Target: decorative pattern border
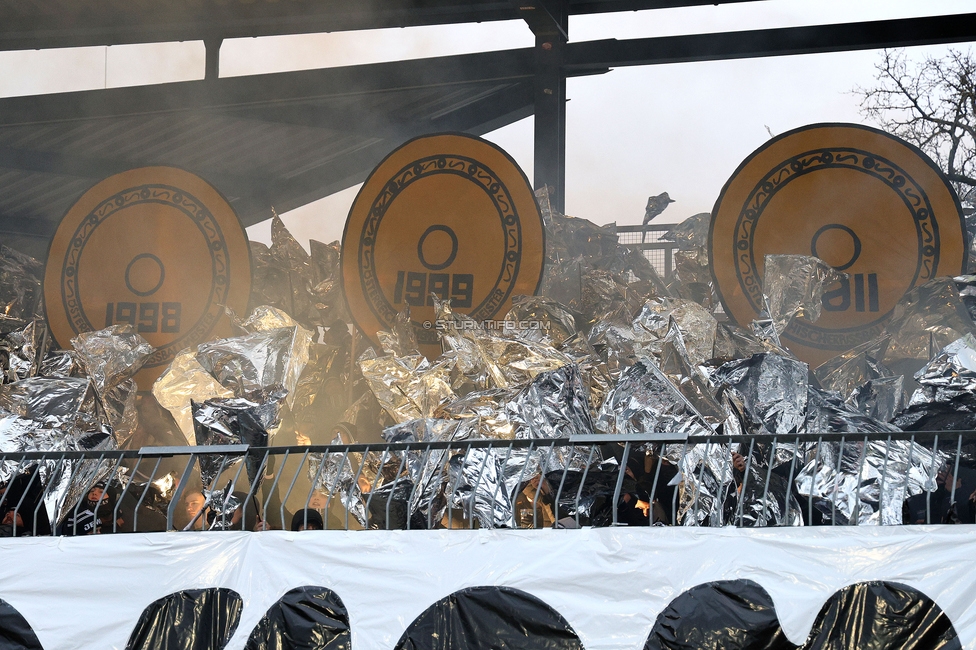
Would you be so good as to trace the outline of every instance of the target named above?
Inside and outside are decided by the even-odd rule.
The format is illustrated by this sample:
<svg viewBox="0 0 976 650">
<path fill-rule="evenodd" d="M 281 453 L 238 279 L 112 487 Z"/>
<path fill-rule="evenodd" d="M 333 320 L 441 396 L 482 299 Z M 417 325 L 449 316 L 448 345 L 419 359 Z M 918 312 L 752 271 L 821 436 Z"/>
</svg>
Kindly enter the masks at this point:
<svg viewBox="0 0 976 650">
<path fill-rule="evenodd" d="M 825 169 L 848 169 L 866 174 L 881 181 L 898 194 L 911 214 L 915 224 L 919 253 L 913 278 L 906 291 L 936 276 L 939 262 L 940 239 L 937 221 L 926 193 L 912 177 L 896 165 L 883 157 L 858 149 L 842 147 L 828 147 L 805 152 L 788 159 L 776 166 L 753 188 L 743 205 L 735 226 L 732 250 L 738 282 L 751 306 L 757 312 L 762 310 L 762 279 L 759 275 L 754 248 L 754 234 L 763 212 L 775 194 L 795 179 L 810 173 Z M 811 323 L 794 321 L 785 333 L 788 337 L 811 346 L 821 348 L 851 347 L 863 341 L 865 335 L 879 329 L 881 323 L 888 315 L 884 314 L 877 320 L 846 332 L 821 328 Z"/>
<path fill-rule="evenodd" d="M 390 206 L 404 189 L 419 180 L 438 174 L 450 174 L 464 178 L 474 183 L 488 195 L 497 211 L 505 239 L 504 263 L 495 282 L 485 299 L 468 314 L 478 322 L 494 317 L 511 294 L 520 269 L 523 245 L 520 218 L 508 189 L 492 170 L 475 159 L 459 155 L 443 154 L 423 157 L 402 168 L 387 182 L 372 203 L 368 216 L 363 225 L 358 254 L 358 266 L 361 286 L 370 308 L 379 321 L 390 329 L 394 326 L 397 311 L 386 298 L 377 279 L 375 265 L 375 251 L 376 237 L 382 220 Z M 420 344 L 437 344 L 436 333 L 415 327 Z"/>
<path fill-rule="evenodd" d="M 122 209 L 149 203 L 166 205 L 178 209 L 195 223 L 206 241 L 211 259 L 212 280 L 205 312 L 185 334 L 155 351 L 145 362 L 144 367 L 152 367 L 169 363 L 178 352 L 194 342 L 206 340 L 220 316 L 230 287 L 230 260 L 226 241 L 219 225 L 201 200 L 179 188 L 160 184 L 147 184 L 125 189 L 99 203 L 81 222 L 68 245 L 63 264 L 61 278 L 62 303 L 70 325 L 75 333 L 96 330 L 85 313 L 78 278 L 78 267 L 85 247 L 95 230 L 108 218 Z"/>
</svg>

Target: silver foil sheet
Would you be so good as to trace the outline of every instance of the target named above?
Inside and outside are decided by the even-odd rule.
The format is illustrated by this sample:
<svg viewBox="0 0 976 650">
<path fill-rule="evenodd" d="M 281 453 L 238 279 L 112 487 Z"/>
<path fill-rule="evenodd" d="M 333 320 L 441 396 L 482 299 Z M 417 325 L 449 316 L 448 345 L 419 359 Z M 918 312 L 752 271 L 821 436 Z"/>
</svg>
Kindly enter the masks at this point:
<svg viewBox="0 0 976 650">
<path fill-rule="evenodd" d="M 564 306 L 554 300 L 541 296 L 528 296 L 520 295 L 513 298 L 512 307 L 503 320 L 505 334 L 526 340 L 558 347 L 565 341 L 577 333 L 577 329 L 574 317 Z"/>
<path fill-rule="evenodd" d="M 805 512 L 809 504 L 820 513 L 824 519 L 842 525 L 895 525 L 903 523 L 903 504 L 908 497 L 936 489 L 936 477 L 942 464 L 941 453 L 938 457 L 917 443 L 901 440 L 865 442 L 854 435 L 842 448 L 840 443 L 823 443 L 814 457 L 800 470 L 795 482 Z"/>
<path fill-rule="evenodd" d="M 726 363 L 712 373 L 710 380 L 719 394 L 730 393 L 744 408 L 745 425 L 748 433 L 762 433 L 783 434 L 799 432 L 803 427 L 806 413 L 808 381 L 808 365 L 795 359 L 770 353 L 764 353 Z"/>
<path fill-rule="evenodd" d="M 913 371 L 936 355 L 938 351 L 967 334 L 976 334 L 973 322 L 951 278 L 937 278 L 909 291 L 896 305 L 884 331 L 891 339 L 884 361 L 891 365 L 900 360 L 916 360 L 920 363 L 914 367 Z"/>
<path fill-rule="evenodd" d="M 688 300 L 669 298 L 654 298 L 646 301 L 633 322 L 633 329 L 635 336 L 643 345 L 644 349 L 657 356 L 668 332 L 672 318 L 680 332 L 691 363 L 697 365 L 712 357 L 715 344 L 717 321 L 706 309 L 697 303 Z"/>
<path fill-rule="evenodd" d="M 816 257 L 797 255 L 766 255 L 765 259 L 763 291 L 769 316 L 772 320 L 777 334 L 782 334 L 794 318 L 802 317 L 811 322 L 818 320 L 820 315 L 824 293 L 827 287 L 836 282 L 846 280 L 847 275 L 832 268 Z"/>
<path fill-rule="evenodd" d="M 938 402 L 947 402 L 960 395 L 976 392 L 976 338 L 971 333 L 966 335 L 944 347 L 934 358 L 914 375 L 915 380 L 921 385 L 912 396 L 910 405 Z"/>
<path fill-rule="evenodd" d="M 199 404 L 194 401 L 191 405 L 197 446 L 246 444 L 252 447 L 264 447 L 268 445 L 269 435 L 278 425 L 281 405 L 284 400 L 284 389 L 273 388 L 268 391 L 255 394 L 249 398 L 214 398 Z M 214 513 L 232 513 L 239 503 L 233 505 L 227 500 L 232 496 L 233 488 L 219 489 L 217 483 L 220 474 L 240 462 L 241 457 L 228 457 L 221 455 L 201 455 L 199 459 L 201 477 L 208 506 Z M 248 479 L 253 491 L 259 486 L 263 473 L 260 466 L 262 459 L 257 453 L 249 453 L 244 457 Z"/>
<path fill-rule="evenodd" d="M 191 400 L 200 403 L 212 398 L 226 398 L 233 397 L 233 392 L 219 383 L 196 359 L 196 348 L 189 348 L 177 354 L 172 363 L 153 385 L 152 391 L 157 402 L 171 413 L 190 445 L 196 444 L 191 407 Z"/>
<path fill-rule="evenodd" d="M 0 333 L 23 328 L 37 315 L 43 319 L 41 281 L 44 274 L 44 265 L 33 258 L 8 247 L 0 244 Z"/>
<path fill-rule="evenodd" d="M 684 438 L 690 435 L 707 435 L 713 432 L 703 417 L 649 357 L 637 357 L 636 362 L 626 370 L 604 404 L 595 425 L 598 432 L 610 434 L 641 434 L 655 432 L 668 432 Z"/>
<path fill-rule="evenodd" d="M 198 346 L 196 357 L 201 366 L 223 386 L 239 397 L 276 386 L 284 388 L 289 396 L 293 395 L 301 372 L 308 360 L 308 350 L 311 336 L 309 332 L 297 326 L 256 331 L 242 336 L 208 342 Z"/>
</svg>

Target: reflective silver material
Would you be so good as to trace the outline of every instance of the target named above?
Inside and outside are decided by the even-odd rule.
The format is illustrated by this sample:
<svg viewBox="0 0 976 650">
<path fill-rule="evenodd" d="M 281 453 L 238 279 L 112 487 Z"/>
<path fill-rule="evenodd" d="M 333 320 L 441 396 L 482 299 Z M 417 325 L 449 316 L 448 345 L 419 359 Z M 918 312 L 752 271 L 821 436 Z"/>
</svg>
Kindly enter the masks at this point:
<svg viewBox="0 0 976 650">
<path fill-rule="evenodd" d="M 450 477 L 448 463 L 453 452 L 446 450 L 424 450 L 422 445 L 418 445 L 418 450 L 406 452 L 406 471 L 414 487 L 408 508 L 411 515 L 419 512 L 420 518 L 432 527 L 441 521 L 447 509 L 447 498 L 446 491 Z M 470 437 L 473 432 L 469 422 L 461 420 L 445 420 L 427 418 L 395 425 L 384 430 L 383 437 L 389 442 L 427 442 L 461 440 Z"/>
<path fill-rule="evenodd" d="M 677 242 L 679 250 L 688 251 L 707 247 L 710 224 L 711 214 L 707 212 L 699 213 L 687 218 L 659 238 L 663 240 Z"/>
<path fill-rule="evenodd" d="M 657 356 L 668 332 L 669 324 L 672 318 L 681 333 L 688 356 L 693 365 L 698 365 L 713 356 L 717 324 L 716 319 L 702 306 L 689 300 L 670 298 L 655 298 L 647 300 L 633 322 L 633 329 L 635 336 L 647 351 Z"/>
<path fill-rule="evenodd" d="M 406 356 L 387 355 L 371 359 L 361 359 L 359 363 L 362 374 L 380 404 L 396 422 L 405 422 L 419 418 L 432 417 L 438 409 L 456 399 L 451 382 L 451 375 L 455 365 L 455 358 L 451 356 L 441 356 L 432 363 L 419 352 L 414 351 Z"/>
<path fill-rule="evenodd" d="M 716 330 L 715 343 L 712 358 L 729 360 L 746 358 L 758 353 L 773 352 L 785 356 L 789 356 L 788 352 L 756 336 L 750 331 L 730 323 L 719 323 Z"/>
<path fill-rule="evenodd" d="M 152 346 L 134 331 L 132 325 L 115 325 L 102 330 L 82 333 L 71 340 L 71 344 L 93 385 L 115 434 L 118 445 L 123 447 L 138 425 L 138 418 L 136 408 L 136 396 L 138 388 L 133 378 L 153 351 Z"/>
<path fill-rule="evenodd" d="M 76 352 L 65 350 L 57 350 L 46 355 L 39 367 L 38 374 L 45 377 L 73 377 L 84 376 L 85 372 L 83 368 Z"/>
<path fill-rule="evenodd" d="M 895 418 L 906 406 L 906 397 L 904 387 L 904 375 L 878 377 L 869 381 L 857 389 L 853 395 L 847 400 L 848 404 L 874 419 L 884 422 L 892 422 Z"/>
<path fill-rule="evenodd" d="M 5 377 L 0 377 L 0 383 L 22 379 L 37 375 L 39 371 L 39 367 L 44 351 L 40 349 L 43 345 L 46 332 L 46 327 L 42 321 L 34 319 L 21 329 L 11 331 L 0 337 L 0 368 L 4 365 L 8 366 L 8 371 Z M 6 364 L 1 363 L 6 357 Z"/>
<path fill-rule="evenodd" d="M 551 299 L 541 296 L 528 296 L 520 295 L 513 298 L 512 307 L 503 319 L 506 324 L 505 334 L 529 341 L 551 345 L 557 347 L 577 333 L 574 316 L 562 305 Z"/>
<path fill-rule="evenodd" d="M 293 326 L 253 332 L 242 336 L 207 342 L 198 346 L 196 357 L 201 366 L 223 386 L 239 397 L 276 386 L 283 387 L 292 398 L 301 372 L 308 360 L 308 349 L 311 337 L 309 332 L 298 326 Z"/>
<path fill-rule="evenodd" d="M 676 321 L 671 317 L 668 332 L 664 339 L 661 352 L 660 368 L 668 378 L 703 417 L 710 427 L 716 428 L 726 420 L 730 414 L 716 399 L 701 372 L 692 364 L 684 344 L 683 337 Z"/>
<path fill-rule="evenodd" d="M 449 461 L 449 481 L 452 497 L 452 508 L 458 508 L 464 516 L 476 518 L 481 526 L 486 528 L 515 527 L 514 511 L 508 488 L 505 483 L 502 466 L 505 450 L 492 450 L 480 448 L 471 448 L 465 453 L 454 454 Z"/>
<path fill-rule="evenodd" d="M 631 367 L 626 370 L 604 404 L 595 425 L 598 432 L 612 434 L 635 434 L 653 432 L 667 432 L 682 436 L 711 434 L 712 430 L 702 416 L 671 382 L 650 357 L 639 356 Z"/>
<path fill-rule="evenodd" d="M 559 346 L 559 350 L 573 361 L 579 369 L 581 377 L 586 388 L 591 415 L 594 420 L 598 415 L 599 410 L 613 386 L 614 382 L 605 362 L 601 358 L 583 335 L 579 333 L 567 339 Z"/>
<path fill-rule="evenodd" d="M 823 296 L 827 287 L 833 283 L 846 279 L 847 275 L 832 268 L 816 257 L 797 255 L 766 255 L 765 259 L 763 291 L 769 315 L 778 334 L 782 334 L 794 318 L 801 317 L 814 323 L 820 316 Z"/>
<path fill-rule="evenodd" d="M 116 449 L 117 445 L 111 429 L 103 415 L 93 387 L 87 378 L 50 378 L 34 377 L 0 387 L 0 452 L 30 451 L 75 451 L 94 450 L 99 451 Z M 95 460 L 70 460 L 59 463 L 52 461 L 25 464 L 22 470 L 37 464 L 41 484 L 47 488 L 45 505 L 49 519 L 54 525 L 60 521 L 94 479 L 94 474 L 111 468 L 99 467 Z M 16 466 L 6 462 L 0 469 L 0 479 L 14 471 Z"/>
<path fill-rule="evenodd" d="M 769 470 L 769 458 L 777 458 L 779 449 L 774 451 L 769 444 L 755 445 L 754 443 L 694 445 L 682 458 L 679 467 L 683 479 L 678 521 L 685 526 L 715 526 L 734 525 L 740 527 L 793 526 L 803 525 L 800 505 L 791 494 L 786 478 Z"/>
<path fill-rule="evenodd" d="M 273 388 L 268 391 L 252 395 L 250 399 L 242 398 L 213 398 L 200 404 L 192 402 L 192 412 L 197 446 L 244 444 L 254 447 L 268 446 L 269 434 L 280 424 L 279 413 L 286 392 L 280 388 Z M 221 471 L 225 471 L 240 462 L 241 457 L 226 457 L 214 455 L 200 455 L 200 472 L 208 507 L 219 514 L 230 515 L 240 503 L 233 498 L 229 480 L 226 489 L 221 489 L 216 483 Z M 261 456 L 249 452 L 244 460 L 251 488 L 256 490 L 262 478 L 260 470 Z"/>
<path fill-rule="evenodd" d="M 903 523 L 903 503 L 908 497 L 936 489 L 936 475 L 942 459 L 933 459 L 930 451 L 912 441 L 894 440 L 889 442 L 869 441 L 867 445 L 853 436 L 854 440 L 845 444 L 841 454 L 840 443 L 821 444 L 819 459 L 810 460 L 797 475 L 796 482 L 797 491 L 803 497 L 813 496 L 813 505 L 827 520 L 839 525 L 895 525 Z M 930 471 L 934 464 L 936 471 Z"/>
<path fill-rule="evenodd" d="M 471 428 L 477 432 L 477 436 L 482 438 L 513 439 L 516 435 L 516 428 L 521 422 L 520 417 L 510 418 L 509 408 L 515 409 L 515 399 L 519 392 L 511 389 L 491 389 L 489 390 L 472 392 L 463 397 L 443 406 L 437 413 L 438 417 L 449 419 L 466 419 L 471 421 Z"/>
<path fill-rule="evenodd" d="M 354 461 L 357 467 L 362 461 L 362 454 L 350 454 L 338 453 L 324 454 L 314 453 L 309 455 L 309 478 L 315 482 L 313 489 L 337 499 L 348 512 L 354 516 L 361 526 L 366 527 L 367 521 L 362 488 L 361 484 L 355 480 L 356 470 L 353 466 Z M 336 436 L 331 444 L 341 444 L 350 442 L 342 440 L 341 436 Z M 369 478 L 362 482 L 368 484 Z"/>
<path fill-rule="evenodd" d="M 212 398 L 228 398 L 234 395 L 231 390 L 222 386 L 196 359 L 196 348 L 189 348 L 178 353 L 169 367 L 154 383 L 152 391 L 155 398 L 161 406 L 169 410 L 186 438 L 188 444 L 195 445 L 195 437 L 191 407 L 191 401 L 202 402 Z"/>
<path fill-rule="evenodd" d="M 781 434 L 799 432 L 803 426 L 806 412 L 808 381 L 808 365 L 800 361 L 771 353 L 765 353 L 728 362 L 711 374 L 710 381 L 720 395 L 724 392 L 733 393 L 735 398 L 741 402 L 745 410 L 747 432 Z"/>
<path fill-rule="evenodd" d="M 935 356 L 938 351 L 967 334 L 976 334 L 973 324 L 952 280 L 948 278 L 937 278 L 909 291 L 896 305 L 884 331 L 892 338 L 884 360 L 889 366 L 900 360 L 911 359 L 925 362 Z"/>
<path fill-rule="evenodd" d="M 896 375 L 881 362 L 889 343 L 889 337 L 884 336 L 851 349 L 823 363 L 814 370 L 814 374 L 824 389 L 839 393 L 849 406 L 883 422 L 891 421 L 904 407 L 906 401 L 903 388 L 904 376 Z"/>
<path fill-rule="evenodd" d="M 418 341 L 410 317 L 410 311 L 409 306 L 397 314 L 392 331 L 381 331 L 376 334 L 382 348 L 387 354 L 400 357 L 416 354 L 419 348 Z"/>
<path fill-rule="evenodd" d="M 887 335 L 864 343 L 824 362 L 813 371 L 821 386 L 825 389 L 839 393 L 847 399 L 859 388 L 871 380 L 893 375 L 880 361 L 884 358 L 890 339 Z"/>
<path fill-rule="evenodd" d="M 22 328 L 35 318 L 35 314 L 43 319 L 41 282 L 44 274 L 44 265 L 33 258 L 8 247 L 0 243 L 0 333 Z"/>
<path fill-rule="evenodd" d="M 516 437 L 522 439 L 551 439 L 594 434 L 594 428 L 584 387 L 577 367 L 573 363 L 556 370 L 540 374 L 516 396 L 508 406 L 509 416 L 516 428 Z M 566 468 L 580 471 L 586 468 L 589 457 L 589 449 L 567 447 L 557 447 L 545 453 L 547 460 L 540 471 L 545 473 Z M 602 456 L 596 453 L 591 462 L 598 464 L 602 461 Z"/>
<path fill-rule="evenodd" d="M 947 402 L 962 394 L 976 392 L 976 338 L 970 333 L 944 347 L 933 359 L 913 376 L 921 386 L 912 396 L 910 405 L 935 402 Z"/>
<path fill-rule="evenodd" d="M 806 454 L 807 463 L 797 475 L 795 482 L 799 495 L 813 498 L 813 506 L 827 519 L 843 525 L 854 523 L 890 525 L 902 523 L 902 504 L 907 497 L 936 489 L 936 476 L 943 463 L 943 453 L 936 456 L 919 444 L 906 440 L 872 441 L 865 446 L 857 434 L 896 432 L 898 427 L 878 421 L 848 407 L 837 394 L 811 391 L 807 429 L 812 432 L 852 432 L 851 440 L 843 445 L 835 442 L 812 445 Z"/>
<path fill-rule="evenodd" d="M 132 325 L 114 325 L 97 331 L 81 333 L 70 341 L 83 364 L 97 391 L 102 393 L 132 377 L 140 370 L 144 362 L 153 351 L 152 346 L 134 331 Z"/>
</svg>

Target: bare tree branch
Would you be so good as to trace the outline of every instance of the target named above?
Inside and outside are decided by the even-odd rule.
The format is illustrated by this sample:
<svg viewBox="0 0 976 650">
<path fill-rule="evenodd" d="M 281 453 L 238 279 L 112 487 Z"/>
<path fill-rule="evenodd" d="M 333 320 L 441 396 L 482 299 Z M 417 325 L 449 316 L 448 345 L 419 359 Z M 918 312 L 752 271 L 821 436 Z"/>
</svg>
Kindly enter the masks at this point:
<svg viewBox="0 0 976 650">
<path fill-rule="evenodd" d="M 928 57 L 919 62 L 910 60 L 904 50 L 886 50 L 877 66 L 876 84 L 870 88 L 858 88 L 855 92 L 860 96 L 862 114 L 878 123 L 882 128 L 911 142 L 923 150 L 940 165 L 960 196 L 964 197 L 976 191 L 976 60 L 969 51 L 950 50 L 943 58 Z"/>
</svg>

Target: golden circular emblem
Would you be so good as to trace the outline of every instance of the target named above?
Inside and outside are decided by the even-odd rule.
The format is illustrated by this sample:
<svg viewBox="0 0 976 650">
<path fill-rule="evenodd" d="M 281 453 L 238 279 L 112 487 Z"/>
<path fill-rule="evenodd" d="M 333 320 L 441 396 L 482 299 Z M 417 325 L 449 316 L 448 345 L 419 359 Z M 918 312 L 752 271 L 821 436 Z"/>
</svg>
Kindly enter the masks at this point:
<svg viewBox="0 0 976 650">
<path fill-rule="evenodd" d="M 85 193 L 65 214 L 51 242 L 44 280 L 45 307 L 52 334 L 63 347 L 77 334 L 127 322 L 156 349 L 136 377 L 141 389 L 146 391 L 179 351 L 215 336 L 230 335 L 219 325 L 225 304 L 242 313 L 246 309 L 250 290 L 250 256 L 246 233 L 229 203 L 214 187 L 194 174 L 173 167 L 148 167 L 130 170 L 104 179 Z"/>
<path fill-rule="evenodd" d="M 535 293 L 541 280 L 545 248 L 543 223 L 530 184 L 518 165 L 501 149 L 485 140 L 464 134 L 442 134 L 415 138 L 395 150 L 373 170 L 355 199 L 346 222 L 342 243 L 342 274 L 344 290 L 352 316 L 364 334 L 375 341 L 377 331 L 392 329 L 397 313 L 409 305 L 415 332 L 424 353 L 430 356 L 440 352 L 432 296 L 451 300 L 452 307 L 482 323 L 507 312 L 515 295 Z"/>
<path fill-rule="evenodd" d="M 848 275 L 848 279 L 828 287 L 823 299 L 821 317 L 815 322 L 796 318 L 781 338 L 800 359 L 816 364 L 881 334 L 895 304 L 908 290 L 938 276 L 956 275 L 965 270 L 967 255 L 963 216 L 956 195 L 934 162 L 917 148 L 885 132 L 854 124 L 823 124 L 804 127 L 773 138 L 744 161 L 724 187 L 712 213 L 709 250 L 715 284 L 729 317 L 746 326 L 761 311 L 764 262 L 766 254 L 811 254 Z"/>
</svg>

